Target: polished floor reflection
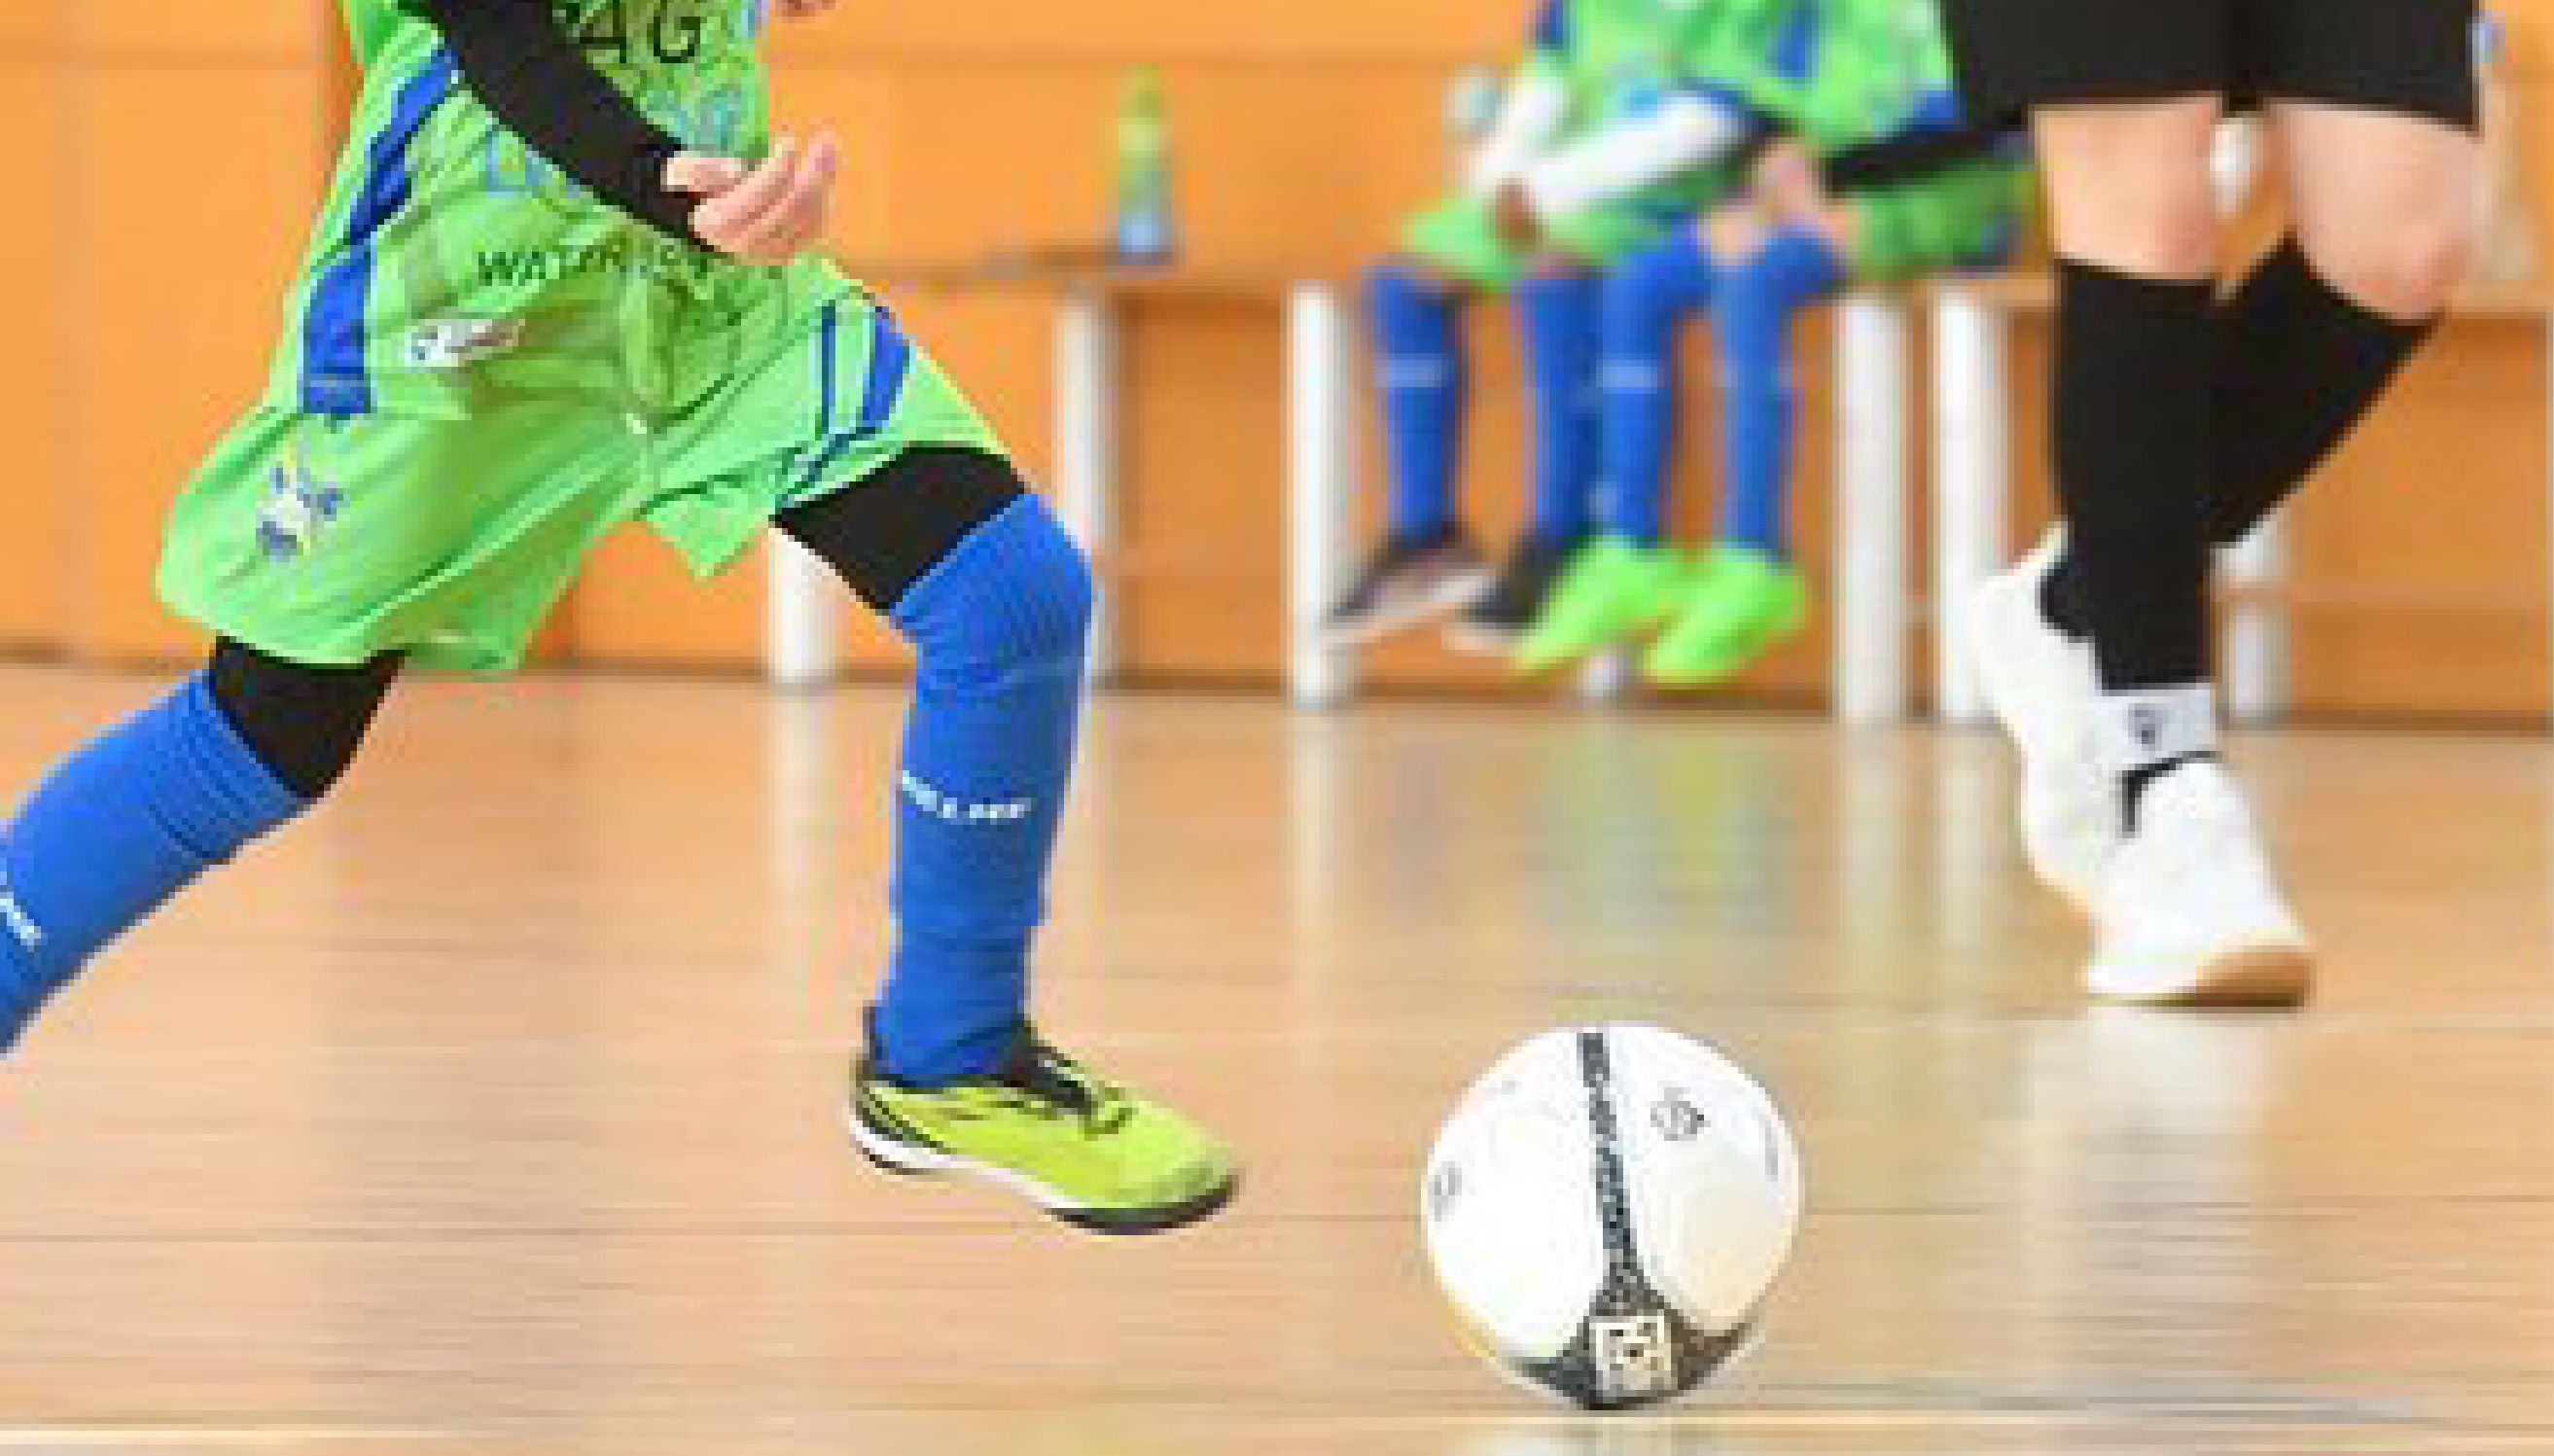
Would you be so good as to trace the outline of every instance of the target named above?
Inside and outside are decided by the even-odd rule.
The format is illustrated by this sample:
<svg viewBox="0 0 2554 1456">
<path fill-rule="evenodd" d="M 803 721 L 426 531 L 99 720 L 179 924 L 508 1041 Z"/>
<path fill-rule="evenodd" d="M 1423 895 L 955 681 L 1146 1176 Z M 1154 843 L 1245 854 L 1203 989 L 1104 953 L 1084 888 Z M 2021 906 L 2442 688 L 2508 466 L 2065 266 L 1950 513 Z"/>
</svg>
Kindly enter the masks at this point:
<svg viewBox="0 0 2554 1456">
<path fill-rule="evenodd" d="M 1187 1102 L 1246 1145 L 1254 1181 L 1234 1215 L 1189 1237 L 1114 1244 L 1048 1228 L 989 1195 L 885 1182 L 847 1154 L 834 1108 L 846 1031 L 882 943 L 883 795 L 898 701 L 883 691 L 779 699 L 743 685 L 536 680 L 408 691 L 339 800 L 129 940 L 0 1074 L 0 1449 L 928 1453 L 932 1456 L 1636 1456 L 2025 1452 L 2487 1452 L 2554 1450 L 2554 880 L 2546 752 L 2536 740 L 2297 733 L 2244 751 L 2330 970 L 2306 1015 L 2196 1019 L 2087 1008 L 2074 987 L 2082 931 L 2023 884 L 2006 829 L 2007 768 L 1992 741 L 1922 732 L 1851 737 L 1806 720 L 1397 705 L 1299 719 L 1251 700 L 1125 697 L 1098 709 L 1044 962 L 1046 1019 L 1058 1035 Z M 1444 1104 L 1486 1058 L 1531 1030 L 1596 1016 L 1650 1019 L 1712 1036 L 1764 1074 L 1799 1125 L 1814 1210 L 1763 1352 L 1719 1392 L 1664 1420 L 1581 1420 L 1529 1404 L 1458 1352 L 1416 1255 L 1413 1166 Z M 0 670 L 0 785 L 16 785 L 151 684 L 31 668 Z"/>
</svg>

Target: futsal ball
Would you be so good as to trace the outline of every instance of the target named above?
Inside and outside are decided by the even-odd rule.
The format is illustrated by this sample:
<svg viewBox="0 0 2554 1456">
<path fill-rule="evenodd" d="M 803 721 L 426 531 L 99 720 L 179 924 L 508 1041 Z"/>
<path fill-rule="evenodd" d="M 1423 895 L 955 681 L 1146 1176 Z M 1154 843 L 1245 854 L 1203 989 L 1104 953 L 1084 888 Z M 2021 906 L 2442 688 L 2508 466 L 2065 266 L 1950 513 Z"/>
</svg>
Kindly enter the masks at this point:
<svg viewBox="0 0 2554 1456">
<path fill-rule="evenodd" d="M 1548 1031 L 1508 1052 L 1468 1090 L 1436 1139 L 1420 1192 L 1425 1245 L 1438 1281 L 1472 1344 L 1494 1367 L 1530 1389 L 1592 1410 L 1629 1409 L 1677 1397 L 1708 1381 L 1753 1341 L 1765 1296 L 1786 1260 L 1800 1217 L 1801 1175 L 1794 1140 L 1768 1093 L 1748 1074 L 1707 1044 L 1649 1026 L 1612 1025 Z"/>
</svg>

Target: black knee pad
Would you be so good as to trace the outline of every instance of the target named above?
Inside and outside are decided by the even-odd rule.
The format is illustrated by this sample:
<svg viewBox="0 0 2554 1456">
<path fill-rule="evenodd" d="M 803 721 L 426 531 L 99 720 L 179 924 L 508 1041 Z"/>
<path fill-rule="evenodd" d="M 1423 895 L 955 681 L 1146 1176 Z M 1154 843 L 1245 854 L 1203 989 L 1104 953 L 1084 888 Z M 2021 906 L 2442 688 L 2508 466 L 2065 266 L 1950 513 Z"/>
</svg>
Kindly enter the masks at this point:
<svg viewBox="0 0 2554 1456">
<path fill-rule="evenodd" d="M 905 593 L 976 529 L 1004 510 L 1027 490 L 1010 461 L 987 451 L 953 447 L 926 447 L 906 451 L 869 477 L 811 503 L 779 514 L 773 524 L 828 563 L 870 607 L 890 614 Z"/>
<path fill-rule="evenodd" d="M 353 761 L 401 667 L 401 658 L 391 654 L 357 667 L 309 667 L 290 663 L 238 642 L 223 638 L 217 643 L 209 667 L 211 690 L 222 711 L 254 753 L 276 778 L 306 798 L 319 798 L 340 780 Z"/>
</svg>

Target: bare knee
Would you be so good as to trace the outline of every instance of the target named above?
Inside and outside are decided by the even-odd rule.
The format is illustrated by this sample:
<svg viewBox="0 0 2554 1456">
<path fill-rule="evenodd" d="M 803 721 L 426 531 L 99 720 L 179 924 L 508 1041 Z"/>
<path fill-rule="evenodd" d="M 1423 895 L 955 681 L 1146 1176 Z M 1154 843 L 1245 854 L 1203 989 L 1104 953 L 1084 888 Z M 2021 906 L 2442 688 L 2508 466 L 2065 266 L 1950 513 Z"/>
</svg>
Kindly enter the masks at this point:
<svg viewBox="0 0 2554 1456">
<path fill-rule="evenodd" d="M 2338 292 L 2369 311 L 2405 322 L 2432 318 L 2442 311 L 2474 265 L 2478 243 L 2476 223 L 2469 209 L 2452 209 L 2429 215 L 2412 215 L 2362 228 L 2338 230 L 2306 241 L 2306 252 L 2317 273 Z"/>
<path fill-rule="evenodd" d="M 2421 119 L 2313 103 L 2273 102 L 2269 110 L 2297 235 L 2320 277 L 2370 311 L 2411 322 L 2437 315 L 2472 267 L 2478 247 L 2482 154 L 2478 139 L 2468 130 Z"/>
<path fill-rule="evenodd" d="M 2140 277 L 2181 280 L 2203 279 L 2219 272 L 2222 224 L 2205 175 L 2194 175 L 2183 187 L 2149 187 L 2135 205 L 2110 202 L 2058 212 L 2057 249 L 2065 258 Z"/>
<path fill-rule="evenodd" d="M 2219 108 L 2213 97 L 2130 106 L 2087 106 L 2045 110 L 2034 117 L 2059 253 L 2077 261 L 2141 277 L 2193 280 L 2214 276 L 2219 266 L 2221 219 L 2207 158 Z"/>
</svg>

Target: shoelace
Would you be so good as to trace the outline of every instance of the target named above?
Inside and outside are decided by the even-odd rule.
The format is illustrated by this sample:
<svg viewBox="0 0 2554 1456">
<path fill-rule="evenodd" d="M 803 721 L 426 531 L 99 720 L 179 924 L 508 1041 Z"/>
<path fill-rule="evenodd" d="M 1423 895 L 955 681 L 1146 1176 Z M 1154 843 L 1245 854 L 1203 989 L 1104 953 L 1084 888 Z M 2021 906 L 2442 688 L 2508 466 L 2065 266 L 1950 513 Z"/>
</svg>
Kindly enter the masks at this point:
<svg viewBox="0 0 2554 1456">
<path fill-rule="evenodd" d="M 1034 1109 L 1052 1115 L 1072 1114 L 1080 1117 L 1089 1131 L 1105 1136 L 1121 1130 L 1135 1109 L 1121 1089 L 1094 1075 L 1057 1049 L 1037 1041 L 1002 1080 L 1034 1097 Z"/>
</svg>

